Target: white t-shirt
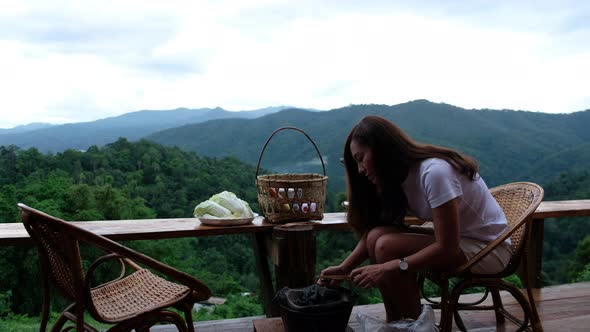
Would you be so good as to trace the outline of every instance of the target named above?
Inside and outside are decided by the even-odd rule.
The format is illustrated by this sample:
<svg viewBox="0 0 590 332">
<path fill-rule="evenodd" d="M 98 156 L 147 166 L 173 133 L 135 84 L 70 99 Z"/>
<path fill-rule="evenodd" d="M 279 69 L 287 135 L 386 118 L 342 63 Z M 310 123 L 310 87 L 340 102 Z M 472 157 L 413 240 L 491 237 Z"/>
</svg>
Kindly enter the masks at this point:
<svg viewBox="0 0 590 332">
<path fill-rule="evenodd" d="M 433 220 L 432 209 L 438 207 L 456 197 L 460 197 L 459 210 L 460 236 L 464 238 L 470 238 L 487 242 L 495 240 L 501 233 L 507 229 L 507 220 L 502 210 L 489 191 L 488 187 L 480 176 L 476 175 L 476 180 L 472 180 L 467 176 L 458 172 L 447 161 L 436 158 L 423 160 L 418 167 L 410 169 L 407 179 L 403 182 L 402 187 L 407 197 L 409 211 L 417 217 L 423 220 Z M 510 243 L 509 237 L 506 242 Z"/>
</svg>

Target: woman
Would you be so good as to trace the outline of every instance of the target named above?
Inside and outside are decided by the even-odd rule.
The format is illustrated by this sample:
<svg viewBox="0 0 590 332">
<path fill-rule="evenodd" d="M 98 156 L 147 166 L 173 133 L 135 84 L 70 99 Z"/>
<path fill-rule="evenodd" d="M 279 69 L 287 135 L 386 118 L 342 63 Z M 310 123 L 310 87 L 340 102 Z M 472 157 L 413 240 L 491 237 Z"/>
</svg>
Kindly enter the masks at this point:
<svg viewBox="0 0 590 332">
<path fill-rule="evenodd" d="M 344 162 L 346 170 L 348 201 L 347 220 L 361 239 L 354 250 L 340 265 L 326 268 L 321 274 L 349 274 L 356 285 L 365 288 L 379 287 L 386 311 L 388 322 L 405 318 L 417 318 L 421 311 L 419 288 L 415 272 L 429 268 L 445 270 L 455 268 L 464 263 L 504 231 L 507 227 L 506 217 L 478 173 L 478 165 L 475 160 L 450 149 L 416 143 L 392 122 L 377 116 L 365 116 L 350 132 L 344 148 Z M 490 273 L 501 271 L 509 261 L 511 255 L 509 239 L 472 269 L 473 272 Z M 418 232 L 403 225 L 406 210 L 423 220 L 432 220 L 435 232 Z M 335 286 L 337 282 L 321 279 L 317 282 L 322 285 Z M 356 268 L 367 259 L 371 260 L 369 265 Z"/>
</svg>

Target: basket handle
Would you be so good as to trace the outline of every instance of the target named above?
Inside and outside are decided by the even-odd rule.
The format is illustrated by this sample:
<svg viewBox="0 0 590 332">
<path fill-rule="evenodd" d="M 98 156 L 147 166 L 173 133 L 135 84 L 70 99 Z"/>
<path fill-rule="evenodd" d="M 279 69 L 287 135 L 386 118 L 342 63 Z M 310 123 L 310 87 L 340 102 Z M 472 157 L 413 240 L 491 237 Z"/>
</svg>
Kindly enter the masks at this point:
<svg viewBox="0 0 590 332">
<path fill-rule="evenodd" d="M 284 126 L 286 127 L 281 127 L 275 130 L 269 137 L 264 145 L 259 157 L 256 170 L 256 177 L 257 177 L 259 173 L 260 165 L 264 152 L 271 139 L 272 139 L 274 135 L 283 130 L 290 129 L 288 130 L 293 130 L 297 131 L 301 133 L 311 142 L 315 149 L 320 159 L 322 165 L 323 173 L 324 177 L 326 175 L 325 166 L 323 159 L 319 150 L 316 144 L 315 143 L 307 133 L 300 129 L 295 127 L 289 126 Z"/>
</svg>

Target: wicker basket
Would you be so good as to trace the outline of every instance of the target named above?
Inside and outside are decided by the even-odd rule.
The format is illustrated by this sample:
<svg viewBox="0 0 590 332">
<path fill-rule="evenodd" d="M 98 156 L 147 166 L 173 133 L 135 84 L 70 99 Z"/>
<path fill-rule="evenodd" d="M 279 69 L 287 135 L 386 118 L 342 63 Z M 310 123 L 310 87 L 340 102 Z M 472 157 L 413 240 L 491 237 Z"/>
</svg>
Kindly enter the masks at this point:
<svg viewBox="0 0 590 332">
<path fill-rule="evenodd" d="M 320 152 L 315 143 L 304 131 L 295 127 L 281 127 L 274 131 L 267 140 L 260 154 L 256 171 L 256 183 L 258 200 L 261 212 L 267 221 L 273 223 L 282 223 L 296 221 L 319 220 L 323 219 L 323 214 L 325 203 L 327 179 L 324 162 Z M 324 175 L 307 173 L 305 174 L 279 174 L 259 175 L 260 165 L 265 149 L 275 134 L 283 130 L 294 130 L 304 134 L 313 145 L 320 159 Z"/>
</svg>

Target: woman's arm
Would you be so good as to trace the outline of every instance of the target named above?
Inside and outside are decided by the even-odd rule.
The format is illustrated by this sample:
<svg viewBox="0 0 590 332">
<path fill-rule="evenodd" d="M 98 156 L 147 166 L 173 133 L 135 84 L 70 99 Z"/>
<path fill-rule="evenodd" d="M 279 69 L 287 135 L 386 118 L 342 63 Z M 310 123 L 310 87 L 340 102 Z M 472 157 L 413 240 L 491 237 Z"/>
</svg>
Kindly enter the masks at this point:
<svg viewBox="0 0 590 332">
<path fill-rule="evenodd" d="M 353 251 L 339 266 L 348 272 L 349 272 L 357 266 L 364 262 L 365 260 L 369 258 L 366 242 L 367 233 L 365 233 L 359 241 L 357 245 Z"/>
<path fill-rule="evenodd" d="M 396 248 L 391 251 L 392 259 L 378 264 L 374 264 L 355 269 L 351 273 L 354 282 L 359 286 L 365 288 L 376 287 L 381 284 L 386 283 L 391 273 L 399 273 L 400 267 L 400 258 L 404 258 L 408 264 L 410 273 L 433 267 L 443 269 L 455 268 L 466 261 L 459 247 L 459 237 L 458 198 L 456 198 L 432 210 L 435 227 L 435 233 L 434 237 L 426 235 L 407 233 L 396 233 L 391 240 L 396 242 L 391 245 Z"/>
<path fill-rule="evenodd" d="M 411 271 L 418 271 L 423 269 L 432 267 L 446 269 L 455 268 L 466 261 L 459 246 L 460 238 L 459 214 L 458 210 L 460 198 L 455 198 L 433 209 L 433 216 L 435 241 L 431 244 L 404 258 L 406 259 Z M 388 266 L 388 270 L 398 270 L 400 261 L 396 259 L 386 263 Z"/>
<path fill-rule="evenodd" d="M 363 262 L 369 257 L 366 245 L 366 233 L 359 241 L 355 248 L 352 252 L 340 265 L 336 266 L 331 266 L 321 271 L 321 275 L 317 282 L 319 285 L 332 287 L 336 287 L 339 285 L 339 281 L 335 280 L 325 279 L 322 278 L 323 275 L 349 275 L 352 270 Z"/>
</svg>

